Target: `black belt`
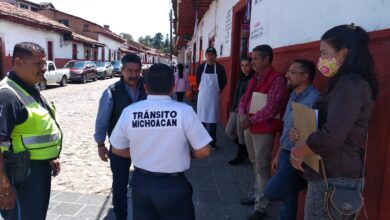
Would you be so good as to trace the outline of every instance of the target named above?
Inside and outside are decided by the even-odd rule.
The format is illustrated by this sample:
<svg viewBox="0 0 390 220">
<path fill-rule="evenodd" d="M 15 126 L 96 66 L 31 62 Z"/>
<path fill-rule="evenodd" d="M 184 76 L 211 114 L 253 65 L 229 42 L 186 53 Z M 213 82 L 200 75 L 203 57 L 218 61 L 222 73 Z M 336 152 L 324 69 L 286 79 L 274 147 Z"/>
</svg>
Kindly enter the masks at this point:
<svg viewBox="0 0 390 220">
<path fill-rule="evenodd" d="M 149 171 L 136 167 L 134 167 L 136 171 L 138 171 L 142 173 L 151 175 L 155 176 L 166 177 L 172 177 L 183 176 L 184 174 L 184 172 L 169 173 L 153 172 Z"/>
</svg>

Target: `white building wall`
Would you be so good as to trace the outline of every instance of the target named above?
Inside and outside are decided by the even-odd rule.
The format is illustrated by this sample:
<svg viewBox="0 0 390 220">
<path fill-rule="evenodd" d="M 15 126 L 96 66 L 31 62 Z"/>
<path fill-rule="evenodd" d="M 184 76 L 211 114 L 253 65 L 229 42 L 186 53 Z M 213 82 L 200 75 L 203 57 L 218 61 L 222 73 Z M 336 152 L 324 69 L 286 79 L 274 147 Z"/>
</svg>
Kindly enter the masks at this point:
<svg viewBox="0 0 390 220">
<path fill-rule="evenodd" d="M 109 49 L 111 49 L 111 58 L 113 61 L 114 57 L 114 51 L 116 55 L 118 53 L 118 49 L 121 47 L 127 48 L 125 45 L 112 39 L 100 34 L 98 36 L 98 41 L 106 45 L 105 48 L 105 59 L 108 60 L 109 56 Z M 101 58 L 101 49 L 99 49 L 100 53 L 100 60 Z M 121 59 L 119 58 L 117 57 L 117 59 Z"/>
<path fill-rule="evenodd" d="M 276 0 L 268 1 L 262 0 L 252 0 L 251 32 L 249 49 L 251 50 L 256 46 L 262 44 L 268 44 L 274 48 L 314 41 L 319 40 L 325 31 L 337 25 L 354 23 L 362 27 L 367 31 L 372 31 L 390 28 L 390 0 L 331 0 L 323 1 L 301 0 L 292 1 Z"/>
<path fill-rule="evenodd" d="M 77 44 L 77 59 L 80 60 L 84 60 L 85 58 L 85 51 L 84 44 L 78 43 Z"/>
<path fill-rule="evenodd" d="M 178 60 L 177 64 L 178 63 L 184 64 L 183 65 L 187 63 L 187 61 L 185 56 L 186 52 L 185 54 L 186 49 L 187 48 L 183 47 L 179 50 L 178 51 Z"/>
<path fill-rule="evenodd" d="M 18 43 L 27 41 L 36 43 L 40 45 L 45 49 L 47 54 L 47 41 L 53 41 L 53 59 L 72 59 L 72 46 L 71 42 L 67 43 L 62 40 L 62 35 L 58 33 L 39 29 L 10 22 L 2 20 L 0 20 L 0 35 L 4 38 L 5 48 L 5 56 L 12 56 L 14 46 Z"/>
<path fill-rule="evenodd" d="M 221 2 L 223 0 L 215 1 L 210 4 L 210 7 L 201 20 L 198 25 L 198 32 L 194 33 L 192 41 L 189 43 L 193 51 L 193 45 L 195 41 L 197 45 L 196 50 L 196 61 L 199 62 L 199 58 L 200 38 L 202 37 L 203 40 L 202 45 L 203 52 L 207 49 L 210 39 L 215 38 L 214 46 L 216 49 L 219 57 L 226 57 L 230 56 L 231 50 L 231 44 L 233 16 L 233 6 L 239 2 L 239 0 L 224 0 Z M 205 55 L 203 53 L 203 61 Z"/>
<path fill-rule="evenodd" d="M 345 0 L 341 1 L 337 0 L 320 1 L 302 0 L 291 1 L 277 0 L 268 1 L 262 0 L 252 0 L 251 27 L 249 45 L 249 51 L 259 44 L 268 44 L 274 48 L 310 42 L 319 40 L 324 32 L 334 26 L 342 24 L 349 24 L 352 22 L 362 27 L 367 31 L 372 31 L 386 29 L 390 28 L 390 0 Z M 216 49 L 219 57 L 229 57 L 231 53 L 232 38 L 233 8 L 240 0 L 215 0 L 198 25 L 198 32 L 194 34 L 192 39 L 188 44 L 186 53 L 193 53 L 193 46 L 196 41 L 196 61 L 199 62 L 199 49 L 200 37 L 203 37 L 203 52 L 207 48 L 209 39 L 215 32 L 215 41 L 214 46 Z M 186 63 L 192 62 L 192 60 L 188 60 L 186 55 L 181 50 L 179 57 L 184 57 Z"/>
<path fill-rule="evenodd" d="M 216 23 L 216 11 L 217 5 L 216 1 L 213 1 L 210 5 L 209 9 L 205 14 L 202 19 L 199 23 L 198 29 L 198 33 L 194 36 L 196 36 L 197 47 L 196 50 L 197 50 L 196 54 L 197 56 L 196 60 L 198 61 L 200 60 L 199 53 L 201 47 L 203 52 L 202 57 L 203 62 L 205 59 L 205 55 L 204 53 L 208 47 L 209 41 L 214 35 L 215 37 Z M 200 45 L 200 39 L 202 39 L 202 45 Z"/>
<path fill-rule="evenodd" d="M 223 0 L 223 2 L 223 4 L 221 0 L 217 1 L 219 2 L 217 9 L 217 31 L 214 45 L 218 53 L 219 57 L 229 57 L 231 54 L 232 29 L 233 21 L 233 7 L 240 1 L 238 0 Z M 222 55 L 221 52 L 221 45 L 222 47 Z"/>
</svg>

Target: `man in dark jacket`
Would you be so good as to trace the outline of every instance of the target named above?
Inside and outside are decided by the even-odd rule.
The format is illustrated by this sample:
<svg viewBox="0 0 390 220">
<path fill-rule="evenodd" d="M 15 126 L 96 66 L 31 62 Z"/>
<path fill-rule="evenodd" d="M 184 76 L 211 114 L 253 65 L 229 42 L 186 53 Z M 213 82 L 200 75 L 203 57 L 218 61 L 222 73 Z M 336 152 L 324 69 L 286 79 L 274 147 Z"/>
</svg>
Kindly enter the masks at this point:
<svg viewBox="0 0 390 220">
<path fill-rule="evenodd" d="M 110 160 L 110 164 L 113 175 L 113 198 L 114 212 L 118 220 L 127 220 L 127 190 L 129 179 L 129 170 L 131 163 L 131 159 L 118 156 L 111 153 L 111 146 L 109 150 L 105 146 L 106 135 L 110 136 L 124 108 L 137 101 L 146 99 L 146 93 L 140 76 L 142 64 L 140 58 L 135 54 L 131 53 L 124 56 L 122 59 L 121 80 L 109 86 L 104 92 L 100 100 L 99 105 L 95 128 L 95 133 L 94 137 L 97 144 L 100 159 L 107 162 L 108 157 Z"/>
<path fill-rule="evenodd" d="M 197 80 L 197 84 L 199 87 L 199 91 L 197 103 L 197 113 L 198 117 L 208 131 L 213 140 L 212 140 L 211 144 L 211 149 L 217 149 L 216 140 L 216 129 L 218 120 L 219 112 L 220 93 L 221 93 L 226 85 L 226 74 L 223 66 L 216 62 L 217 53 L 215 49 L 211 47 L 206 50 L 206 57 L 207 61 L 200 65 L 197 70 L 196 76 Z"/>
</svg>

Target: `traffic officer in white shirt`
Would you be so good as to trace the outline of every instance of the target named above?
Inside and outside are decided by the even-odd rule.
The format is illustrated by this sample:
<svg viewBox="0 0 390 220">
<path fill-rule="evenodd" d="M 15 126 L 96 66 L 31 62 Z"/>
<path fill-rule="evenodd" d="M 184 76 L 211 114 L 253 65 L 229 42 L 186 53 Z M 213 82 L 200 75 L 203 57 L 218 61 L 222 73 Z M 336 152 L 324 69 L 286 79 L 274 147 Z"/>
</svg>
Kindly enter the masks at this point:
<svg viewBox="0 0 390 220">
<path fill-rule="evenodd" d="M 203 158 L 209 156 L 210 152 L 209 144 L 212 140 L 207 131 L 202 125 L 193 109 L 188 105 L 174 101 L 170 98 L 174 89 L 174 76 L 169 66 L 162 64 L 152 65 L 145 77 L 145 89 L 148 95 L 147 100 L 141 101 L 126 108 L 123 112 L 110 138 L 113 153 L 123 157 L 131 157 L 135 168 L 130 184 L 132 193 L 133 220 L 181 219 L 194 220 L 195 216 L 192 198 L 193 188 L 184 175 L 184 171 L 190 168 L 190 158 Z"/>
</svg>

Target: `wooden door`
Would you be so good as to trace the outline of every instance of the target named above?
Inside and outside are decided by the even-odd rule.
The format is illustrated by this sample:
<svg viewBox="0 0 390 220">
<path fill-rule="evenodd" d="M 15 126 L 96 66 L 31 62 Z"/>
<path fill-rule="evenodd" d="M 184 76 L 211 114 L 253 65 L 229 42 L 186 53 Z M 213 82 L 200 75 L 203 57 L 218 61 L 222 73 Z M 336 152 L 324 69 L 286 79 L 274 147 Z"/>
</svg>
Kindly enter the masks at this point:
<svg viewBox="0 0 390 220">
<path fill-rule="evenodd" d="M 54 61 L 53 58 L 53 43 L 52 41 L 48 41 L 47 44 L 47 51 L 48 49 L 47 56 L 48 60 L 53 61 Z"/>
</svg>

